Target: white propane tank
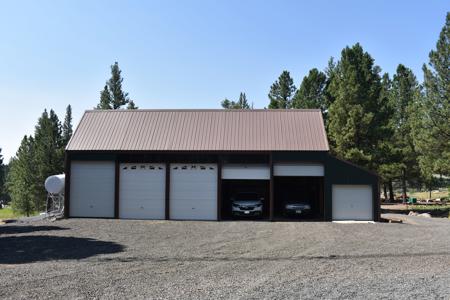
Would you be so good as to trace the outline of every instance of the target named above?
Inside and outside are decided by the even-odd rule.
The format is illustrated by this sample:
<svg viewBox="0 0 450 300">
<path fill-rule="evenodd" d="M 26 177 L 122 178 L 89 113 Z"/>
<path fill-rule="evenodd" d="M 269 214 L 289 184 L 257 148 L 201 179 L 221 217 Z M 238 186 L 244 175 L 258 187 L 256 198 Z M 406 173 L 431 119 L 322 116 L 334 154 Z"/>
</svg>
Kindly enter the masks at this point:
<svg viewBox="0 0 450 300">
<path fill-rule="evenodd" d="M 45 188 L 49 193 L 54 194 L 62 193 L 64 192 L 65 182 L 65 174 L 60 174 L 58 175 L 53 175 L 48 177 L 45 181 Z"/>
</svg>

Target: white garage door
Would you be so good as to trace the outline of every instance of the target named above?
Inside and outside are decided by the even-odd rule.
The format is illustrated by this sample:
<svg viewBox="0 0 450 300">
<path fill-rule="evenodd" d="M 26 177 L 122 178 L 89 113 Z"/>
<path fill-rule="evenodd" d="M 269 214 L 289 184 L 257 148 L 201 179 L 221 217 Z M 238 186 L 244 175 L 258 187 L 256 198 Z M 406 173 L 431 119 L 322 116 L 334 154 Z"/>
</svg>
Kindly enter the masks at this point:
<svg viewBox="0 0 450 300">
<path fill-rule="evenodd" d="M 274 166 L 274 176 L 310 176 L 317 177 L 324 176 L 324 168 L 322 164 L 306 163 L 290 163 L 292 164 L 284 163 L 275 163 Z"/>
<path fill-rule="evenodd" d="M 222 168 L 222 179 L 237 179 L 266 180 L 270 180 L 270 169 L 268 165 L 251 164 L 245 165 L 247 164 L 225 164 Z"/>
<path fill-rule="evenodd" d="M 114 196 L 115 174 L 115 163 L 110 161 L 73 161 L 71 164 L 70 189 L 70 217 L 114 217 Z"/>
<path fill-rule="evenodd" d="M 165 164 L 153 164 L 149 163 L 143 164 L 133 164 L 125 163 L 120 165 L 120 181 L 119 204 L 119 218 L 142 219 L 165 219 Z"/>
<path fill-rule="evenodd" d="M 170 177 L 170 218 L 182 220 L 217 220 L 217 164 L 171 164 Z"/>
<path fill-rule="evenodd" d="M 333 220 L 373 220 L 373 212 L 372 189 L 370 185 L 333 185 L 332 190 L 332 216 Z"/>
</svg>

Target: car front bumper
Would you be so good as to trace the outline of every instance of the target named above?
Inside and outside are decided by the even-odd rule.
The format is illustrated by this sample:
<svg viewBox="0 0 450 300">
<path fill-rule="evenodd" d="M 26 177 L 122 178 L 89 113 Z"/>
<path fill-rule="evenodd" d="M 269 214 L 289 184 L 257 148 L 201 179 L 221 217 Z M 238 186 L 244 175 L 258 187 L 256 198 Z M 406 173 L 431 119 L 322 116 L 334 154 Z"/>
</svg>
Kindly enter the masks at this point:
<svg viewBox="0 0 450 300">
<path fill-rule="evenodd" d="M 232 214 L 235 216 L 258 216 L 262 215 L 262 208 L 256 208 L 249 210 L 238 208 L 233 207 L 232 210 Z"/>
<path fill-rule="evenodd" d="M 301 206 L 289 205 L 285 207 L 285 213 L 291 215 L 304 215 L 308 214 L 311 210 L 311 208 L 309 207 Z"/>
</svg>

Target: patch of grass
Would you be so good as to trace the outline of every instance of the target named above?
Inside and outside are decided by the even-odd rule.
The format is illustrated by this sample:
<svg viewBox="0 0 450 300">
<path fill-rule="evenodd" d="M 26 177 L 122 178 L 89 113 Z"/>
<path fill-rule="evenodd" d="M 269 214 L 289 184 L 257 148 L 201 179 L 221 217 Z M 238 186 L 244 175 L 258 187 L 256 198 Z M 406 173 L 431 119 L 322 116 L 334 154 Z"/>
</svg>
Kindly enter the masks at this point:
<svg viewBox="0 0 450 300">
<path fill-rule="evenodd" d="M 424 200 L 429 198 L 429 193 L 428 191 L 426 192 L 418 192 L 412 193 L 407 196 L 412 197 Z M 431 195 L 432 199 L 448 197 L 449 196 L 449 192 L 447 191 L 440 191 L 442 192 L 431 193 Z"/>
<path fill-rule="evenodd" d="M 450 218 L 450 205 L 397 205 L 393 207 L 385 206 L 382 209 L 382 213 L 388 213 L 407 214 L 412 211 L 418 213 L 428 213 L 434 217 L 441 217 Z"/>
<path fill-rule="evenodd" d="M 0 209 L 0 220 L 5 219 L 12 219 L 20 217 L 22 217 L 25 215 L 18 214 L 13 211 L 11 207 L 8 207 Z M 39 213 L 35 212 L 37 213 L 33 213 L 30 215 L 36 215 Z"/>
<path fill-rule="evenodd" d="M 450 205 L 407 205 L 407 209 L 409 210 L 416 211 L 446 211 L 450 210 Z"/>
<path fill-rule="evenodd" d="M 0 219 L 4 219 L 15 218 L 17 216 L 14 212 L 11 207 L 8 207 L 0 209 Z"/>
</svg>

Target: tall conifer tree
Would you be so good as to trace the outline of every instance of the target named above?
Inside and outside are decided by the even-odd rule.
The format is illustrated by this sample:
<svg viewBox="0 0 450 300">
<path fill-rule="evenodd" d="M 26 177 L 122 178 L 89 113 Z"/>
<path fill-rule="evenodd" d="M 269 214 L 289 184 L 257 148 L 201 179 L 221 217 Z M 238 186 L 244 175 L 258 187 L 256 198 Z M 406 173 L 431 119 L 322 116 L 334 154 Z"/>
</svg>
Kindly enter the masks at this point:
<svg viewBox="0 0 450 300">
<path fill-rule="evenodd" d="M 412 124 L 414 116 L 412 113 L 414 103 L 417 99 L 420 93 L 419 86 L 415 76 L 411 70 L 400 64 L 397 68 L 396 73 L 393 77 L 392 85 L 391 102 L 393 110 L 393 116 L 392 120 L 394 133 L 392 141 L 396 158 L 396 166 L 398 166 L 398 173 L 397 175 L 401 182 L 403 196 L 405 200 L 407 196 L 407 182 L 411 180 L 416 179 L 420 176 L 419 172 L 417 154 L 414 145 L 412 131 Z"/>
<path fill-rule="evenodd" d="M 123 81 L 122 72 L 119 67 L 118 62 L 115 62 L 111 67 L 111 77 L 106 83 L 103 90 L 100 93 L 100 101 L 96 108 L 97 109 L 119 109 L 126 105 L 126 109 L 136 109 L 138 108 L 133 101 L 128 98 L 128 93 L 123 91 L 122 85 Z"/>
<path fill-rule="evenodd" d="M 231 101 L 228 99 L 227 98 L 225 99 L 221 102 L 221 106 L 225 109 L 249 109 L 251 108 L 249 104 L 245 93 L 241 92 L 239 98 L 239 100 L 235 102 L 236 101 Z"/>
<path fill-rule="evenodd" d="M 108 109 L 112 109 L 111 101 L 112 103 L 112 101 L 110 93 L 107 85 L 105 85 L 103 90 L 100 93 L 100 101 L 96 108 L 99 109 L 107 110 Z"/>
<path fill-rule="evenodd" d="M 127 109 L 138 109 L 138 106 L 136 106 L 133 100 L 129 100 L 127 107 Z"/>
<path fill-rule="evenodd" d="M 287 109 L 292 107 L 292 98 L 296 89 L 292 78 L 291 77 L 289 72 L 285 70 L 279 77 L 271 86 L 270 91 L 268 95 L 270 102 L 268 108 L 271 109 Z"/>
<path fill-rule="evenodd" d="M 1 154 L 2 149 L 0 147 L 0 197 L 4 194 L 5 190 L 4 188 L 5 180 L 5 165 L 3 163 L 3 156 Z"/>
<path fill-rule="evenodd" d="M 39 119 L 35 129 L 35 152 L 34 159 L 37 169 L 37 173 L 35 185 L 36 191 L 36 202 L 35 207 L 38 211 L 44 209 L 46 196 L 44 185 L 45 180 L 49 175 L 59 174 L 63 172 L 63 140 L 61 133 L 61 125 L 57 116 L 53 110 L 50 110 L 50 114 L 48 114 L 46 109 Z"/>
<path fill-rule="evenodd" d="M 436 45 L 436 49 L 431 51 L 429 55 L 429 64 L 423 66 L 424 76 L 424 93 L 418 100 L 415 106 L 415 117 L 412 125 L 413 129 L 414 143 L 416 148 L 419 153 L 419 161 L 422 174 L 431 189 L 434 179 L 433 175 L 439 174 L 449 176 L 450 172 L 450 70 L 450 13 L 447 13 L 445 24 L 441 32 Z"/>
<path fill-rule="evenodd" d="M 384 73 L 382 77 L 381 82 L 380 103 L 383 103 L 384 115 L 387 120 L 385 134 L 383 139 L 379 141 L 379 145 L 377 149 L 377 160 L 379 164 L 377 170 L 381 178 L 381 182 L 383 185 L 386 199 L 394 200 L 393 181 L 398 178 L 398 171 L 400 167 L 399 162 L 398 164 L 399 159 L 395 150 L 393 138 L 395 127 L 393 119 L 394 109 L 391 102 L 392 94 L 392 81 L 390 78 L 388 73 Z M 389 197 L 387 194 L 387 190 L 389 190 Z M 379 110 L 381 114 L 383 111 Z"/>
<path fill-rule="evenodd" d="M 329 113 L 328 134 L 333 146 L 333 152 L 338 156 L 377 171 L 378 163 L 376 154 L 381 141 L 386 137 L 388 115 L 385 107 L 387 103 L 380 97 L 381 89 L 380 67 L 374 65 L 374 59 L 358 44 L 351 47 L 347 47 L 341 52 L 341 57 L 334 70 L 335 74 L 327 90 L 334 99 L 330 106 Z"/>
<path fill-rule="evenodd" d="M 10 163 L 10 170 L 8 174 L 7 185 L 11 199 L 13 210 L 21 214 L 24 214 L 28 216 L 35 210 L 40 209 L 35 205 L 39 203 L 36 198 L 35 189 L 36 181 L 35 177 L 37 170 L 34 160 L 35 144 L 33 138 L 25 136 L 22 140 L 21 144 L 15 156 Z"/>
<path fill-rule="evenodd" d="M 69 104 L 66 109 L 66 112 L 63 125 L 62 126 L 62 147 L 64 148 L 66 146 L 70 139 L 73 133 L 72 122 L 72 109 L 70 104 Z"/>
<path fill-rule="evenodd" d="M 322 72 L 315 68 L 314 68 L 309 71 L 308 75 L 304 77 L 299 88 L 296 92 L 292 102 L 292 108 L 318 109 L 322 109 L 321 110 L 324 114 L 328 109 L 324 92 L 326 81 L 326 75 Z"/>
<path fill-rule="evenodd" d="M 128 104 L 129 100 L 128 93 L 123 91 L 122 86 L 123 79 L 121 75 L 121 71 L 118 65 L 118 62 L 115 62 L 111 67 L 111 78 L 108 80 L 107 85 L 111 96 L 111 100 L 112 108 L 115 109 L 121 108 L 123 106 Z"/>
</svg>

